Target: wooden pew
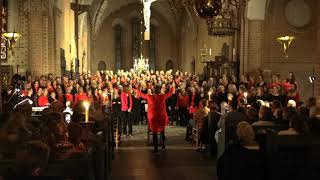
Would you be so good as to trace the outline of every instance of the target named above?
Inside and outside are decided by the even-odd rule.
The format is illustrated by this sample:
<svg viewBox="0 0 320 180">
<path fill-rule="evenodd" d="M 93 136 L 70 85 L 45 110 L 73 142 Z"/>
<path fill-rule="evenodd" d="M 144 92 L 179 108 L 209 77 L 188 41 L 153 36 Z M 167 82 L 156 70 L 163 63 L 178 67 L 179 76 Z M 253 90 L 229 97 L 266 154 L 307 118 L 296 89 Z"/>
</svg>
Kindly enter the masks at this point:
<svg viewBox="0 0 320 180">
<path fill-rule="evenodd" d="M 299 179 L 304 179 L 308 176 L 305 175 L 310 175 L 309 171 L 311 168 L 312 136 L 292 135 L 278 135 L 274 134 L 267 136 L 266 155 L 268 164 L 267 167 L 269 167 L 268 172 L 270 176 L 268 179 L 272 180 L 277 179 L 286 179 L 295 178 L 299 177 Z"/>
</svg>

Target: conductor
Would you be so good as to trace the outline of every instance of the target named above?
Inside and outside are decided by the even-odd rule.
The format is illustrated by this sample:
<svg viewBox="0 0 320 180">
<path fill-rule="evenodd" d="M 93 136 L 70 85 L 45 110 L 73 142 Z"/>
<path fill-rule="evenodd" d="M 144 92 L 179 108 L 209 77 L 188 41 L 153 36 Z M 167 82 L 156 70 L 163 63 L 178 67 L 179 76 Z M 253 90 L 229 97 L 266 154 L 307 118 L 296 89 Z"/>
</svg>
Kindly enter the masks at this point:
<svg viewBox="0 0 320 180">
<path fill-rule="evenodd" d="M 147 115 L 148 119 L 148 128 L 152 131 L 153 135 L 153 138 L 154 152 L 158 152 L 158 140 L 157 133 L 161 133 L 162 143 L 162 149 L 165 149 L 165 127 L 168 123 L 169 122 L 166 109 L 166 99 L 170 97 L 173 93 L 175 88 L 171 87 L 169 93 L 161 94 L 161 87 L 159 86 L 155 86 L 154 89 L 154 93 L 152 94 L 143 94 L 141 91 L 137 90 L 137 94 L 143 98 L 147 100 L 148 106 L 148 111 Z"/>
</svg>

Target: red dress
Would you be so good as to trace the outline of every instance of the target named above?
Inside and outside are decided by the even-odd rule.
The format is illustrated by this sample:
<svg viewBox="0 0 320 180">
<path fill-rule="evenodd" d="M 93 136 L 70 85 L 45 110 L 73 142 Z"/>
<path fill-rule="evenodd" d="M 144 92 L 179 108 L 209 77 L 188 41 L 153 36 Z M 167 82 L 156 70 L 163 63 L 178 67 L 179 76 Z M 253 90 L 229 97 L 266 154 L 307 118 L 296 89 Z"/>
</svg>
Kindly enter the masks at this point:
<svg viewBox="0 0 320 180">
<path fill-rule="evenodd" d="M 75 107 L 77 105 L 79 101 L 85 101 L 89 100 L 88 96 L 84 93 L 80 93 L 75 95 L 74 103 Z"/>
<path fill-rule="evenodd" d="M 164 131 L 166 125 L 168 124 L 169 120 L 167 115 L 166 106 L 166 99 L 170 97 L 173 93 L 173 89 L 171 89 L 169 93 L 165 94 L 153 95 L 144 94 L 139 91 L 137 91 L 138 95 L 147 100 L 148 104 L 148 114 L 147 112 L 148 118 L 148 122 L 149 130 L 150 128 L 153 133 L 156 133 Z"/>
<path fill-rule="evenodd" d="M 73 95 L 71 94 L 65 94 L 66 101 L 68 101 L 72 103 L 73 101 Z"/>
<path fill-rule="evenodd" d="M 48 106 L 49 104 L 48 97 L 46 96 L 40 96 L 38 99 L 38 106 L 41 107 Z"/>
</svg>

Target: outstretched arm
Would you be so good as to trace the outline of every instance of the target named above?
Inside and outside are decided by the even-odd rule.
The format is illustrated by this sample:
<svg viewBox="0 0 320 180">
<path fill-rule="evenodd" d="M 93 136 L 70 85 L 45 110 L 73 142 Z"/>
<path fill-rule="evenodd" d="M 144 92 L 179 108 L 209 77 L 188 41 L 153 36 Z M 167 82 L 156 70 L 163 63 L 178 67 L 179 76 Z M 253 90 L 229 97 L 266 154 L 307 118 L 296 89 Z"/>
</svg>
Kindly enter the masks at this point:
<svg viewBox="0 0 320 180">
<path fill-rule="evenodd" d="M 141 91 L 136 89 L 136 94 L 137 92 L 138 96 L 142 97 L 142 98 L 147 100 L 148 99 L 148 95 L 141 92 Z"/>
<path fill-rule="evenodd" d="M 174 87 L 171 87 L 169 93 L 166 93 L 165 95 L 165 99 L 166 99 L 172 96 L 174 91 Z"/>
</svg>

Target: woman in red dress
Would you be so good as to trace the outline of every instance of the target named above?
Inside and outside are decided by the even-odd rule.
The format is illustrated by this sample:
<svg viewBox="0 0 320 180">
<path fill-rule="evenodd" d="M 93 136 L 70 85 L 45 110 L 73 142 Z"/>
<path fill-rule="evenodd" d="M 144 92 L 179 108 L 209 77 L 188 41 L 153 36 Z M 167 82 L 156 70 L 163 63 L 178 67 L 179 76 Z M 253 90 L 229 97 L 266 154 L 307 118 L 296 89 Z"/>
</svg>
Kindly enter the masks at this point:
<svg viewBox="0 0 320 180">
<path fill-rule="evenodd" d="M 148 115 L 147 113 L 148 119 L 148 125 L 149 129 L 153 132 L 153 136 L 154 152 L 158 152 L 158 140 L 157 133 L 161 133 L 162 142 L 163 144 L 161 149 L 165 149 L 165 127 L 168 123 L 169 122 L 166 109 L 166 99 L 170 97 L 173 93 L 174 89 L 172 88 L 171 88 L 169 93 L 163 94 L 161 94 L 161 87 L 159 86 L 155 86 L 154 89 L 154 94 L 150 95 L 151 94 L 144 94 L 140 91 L 137 91 L 137 94 L 143 98 L 147 100 L 148 104 Z"/>
<path fill-rule="evenodd" d="M 79 87 L 78 92 L 75 96 L 74 101 L 75 108 L 77 106 L 78 102 L 83 101 L 87 101 L 89 100 L 88 96 L 84 92 L 82 87 Z"/>
<path fill-rule="evenodd" d="M 41 107 L 48 106 L 49 105 L 48 96 L 48 90 L 46 89 L 44 89 L 42 94 L 38 99 L 38 106 Z"/>
</svg>

